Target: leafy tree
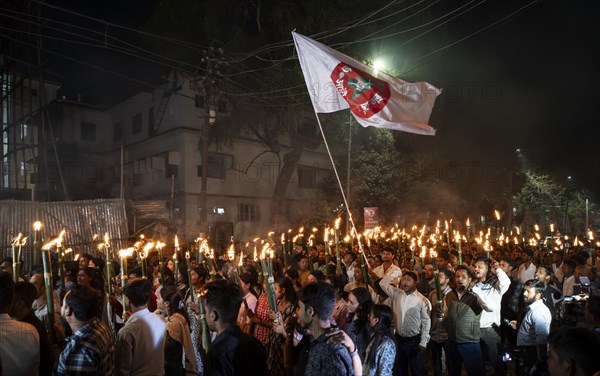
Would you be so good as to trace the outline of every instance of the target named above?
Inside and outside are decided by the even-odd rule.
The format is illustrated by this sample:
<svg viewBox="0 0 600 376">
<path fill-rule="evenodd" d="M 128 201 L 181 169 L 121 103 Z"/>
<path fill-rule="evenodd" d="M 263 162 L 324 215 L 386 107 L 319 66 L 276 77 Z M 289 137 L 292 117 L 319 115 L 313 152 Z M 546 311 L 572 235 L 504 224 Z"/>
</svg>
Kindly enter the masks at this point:
<svg viewBox="0 0 600 376">
<path fill-rule="evenodd" d="M 514 197 L 514 205 L 517 210 L 517 218 L 521 218 L 525 227 L 530 228 L 535 224 L 546 226 L 552 223 L 556 224 L 560 232 L 579 233 L 585 232 L 586 198 L 590 197 L 589 193 L 565 184 L 559 184 L 548 174 L 528 170 L 524 172 L 525 182 L 522 188 Z M 598 223 L 597 205 L 591 201 L 588 206 L 589 223 L 591 228 Z"/>
</svg>

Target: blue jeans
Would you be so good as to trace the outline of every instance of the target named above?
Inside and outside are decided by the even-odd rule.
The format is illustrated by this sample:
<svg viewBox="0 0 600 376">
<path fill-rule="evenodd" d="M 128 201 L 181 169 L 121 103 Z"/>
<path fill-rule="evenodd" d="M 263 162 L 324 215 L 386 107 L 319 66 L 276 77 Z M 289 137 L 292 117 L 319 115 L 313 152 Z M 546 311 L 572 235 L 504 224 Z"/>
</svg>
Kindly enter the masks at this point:
<svg viewBox="0 0 600 376">
<path fill-rule="evenodd" d="M 449 366 L 448 371 L 449 376 L 460 376 L 463 363 L 468 376 L 481 376 L 485 375 L 484 366 L 480 344 L 479 342 L 475 343 L 457 343 L 451 340 L 448 340 L 448 352 L 447 354 Z"/>
<path fill-rule="evenodd" d="M 418 376 L 422 375 L 422 361 L 421 354 L 419 350 L 420 336 L 417 336 L 409 338 L 401 337 L 396 335 L 396 343 L 397 347 L 394 374 L 401 376 L 409 376 L 409 366 L 410 364 L 411 376 Z"/>
</svg>

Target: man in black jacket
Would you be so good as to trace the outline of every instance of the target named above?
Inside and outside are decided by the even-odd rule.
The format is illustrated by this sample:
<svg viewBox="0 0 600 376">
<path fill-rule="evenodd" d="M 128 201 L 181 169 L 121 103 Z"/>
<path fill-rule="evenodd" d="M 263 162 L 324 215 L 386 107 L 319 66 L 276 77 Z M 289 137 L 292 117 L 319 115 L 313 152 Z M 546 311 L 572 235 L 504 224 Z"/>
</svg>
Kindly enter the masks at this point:
<svg viewBox="0 0 600 376">
<path fill-rule="evenodd" d="M 217 336 L 212 343 L 208 352 L 205 367 L 206 376 L 261 375 L 267 375 L 265 350 L 261 343 L 254 337 L 241 331 L 236 322 L 242 300 L 242 293 L 239 287 L 225 280 L 217 280 L 206 285 L 202 294 L 206 305 L 206 320 L 210 330 L 217 332 Z"/>
</svg>

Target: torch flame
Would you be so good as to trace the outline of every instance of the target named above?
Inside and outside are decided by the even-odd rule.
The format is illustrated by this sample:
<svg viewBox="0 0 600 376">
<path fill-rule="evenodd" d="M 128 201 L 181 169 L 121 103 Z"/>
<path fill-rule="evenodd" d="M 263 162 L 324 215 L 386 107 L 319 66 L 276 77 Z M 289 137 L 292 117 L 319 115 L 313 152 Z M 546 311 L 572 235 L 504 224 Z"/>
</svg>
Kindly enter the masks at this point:
<svg viewBox="0 0 600 376">
<path fill-rule="evenodd" d="M 231 244 L 228 251 L 228 256 L 229 260 L 233 260 L 235 255 L 234 245 L 232 244 Z"/>
<path fill-rule="evenodd" d="M 17 237 L 14 238 L 12 242 L 12 246 L 15 247 L 19 245 L 22 235 L 20 232 Z"/>
<path fill-rule="evenodd" d="M 500 219 L 500 214 L 498 210 L 494 210 L 496 219 L 498 222 Z"/>
<path fill-rule="evenodd" d="M 119 250 L 118 255 L 122 258 L 126 258 L 132 255 L 134 251 L 134 249 L 133 247 L 129 247 L 131 248 L 123 249 Z"/>
<path fill-rule="evenodd" d="M 338 217 L 335 222 L 335 228 L 336 230 L 340 228 L 339 227 L 341 221 L 341 217 Z"/>
<path fill-rule="evenodd" d="M 143 249 L 145 257 L 147 257 L 148 254 L 151 249 L 154 248 L 154 242 L 150 242 L 146 244 Z"/>
<path fill-rule="evenodd" d="M 42 222 L 38 221 L 37 221 L 33 223 L 33 227 L 35 231 L 40 231 L 42 226 Z"/>
<path fill-rule="evenodd" d="M 175 235 L 175 241 L 174 239 L 175 244 L 175 248 L 179 248 L 179 243 L 177 235 Z"/>
</svg>

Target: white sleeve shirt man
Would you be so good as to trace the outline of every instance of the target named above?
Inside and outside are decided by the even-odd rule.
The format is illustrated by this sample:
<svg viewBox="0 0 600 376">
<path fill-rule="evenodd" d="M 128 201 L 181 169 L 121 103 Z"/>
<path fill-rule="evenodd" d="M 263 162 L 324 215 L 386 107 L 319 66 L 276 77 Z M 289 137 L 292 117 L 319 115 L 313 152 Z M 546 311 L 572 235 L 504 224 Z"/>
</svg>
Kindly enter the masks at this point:
<svg viewBox="0 0 600 376">
<path fill-rule="evenodd" d="M 493 324 L 500 325 L 500 321 L 501 317 L 500 312 L 502 296 L 509 288 L 511 281 L 507 274 L 500 268 L 496 269 L 496 273 L 498 280 L 498 286 L 496 287 L 487 283 L 479 282 L 474 286 L 472 290 L 479 298 L 484 309 L 481 314 L 480 325 L 481 328 L 488 328 L 493 326 Z"/>
<path fill-rule="evenodd" d="M 403 337 L 412 337 L 420 335 L 420 341 L 419 346 L 425 347 L 429 341 L 430 337 L 431 318 L 430 317 L 431 305 L 428 299 L 416 290 L 412 293 L 408 294 L 402 289 L 393 286 L 391 282 L 399 276 L 398 271 L 395 271 L 390 267 L 380 282 L 380 286 L 390 298 L 392 302 L 392 309 L 394 317 L 393 324 L 397 334 Z"/>
<path fill-rule="evenodd" d="M 550 310 L 544 303 L 542 299 L 540 299 L 530 304 L 523 320 L 519 328 L 517 339 L 517 346 L 531 346 L 544 345 L 548 343 L 548 338 L 552 316 Z"/>
</svg>

